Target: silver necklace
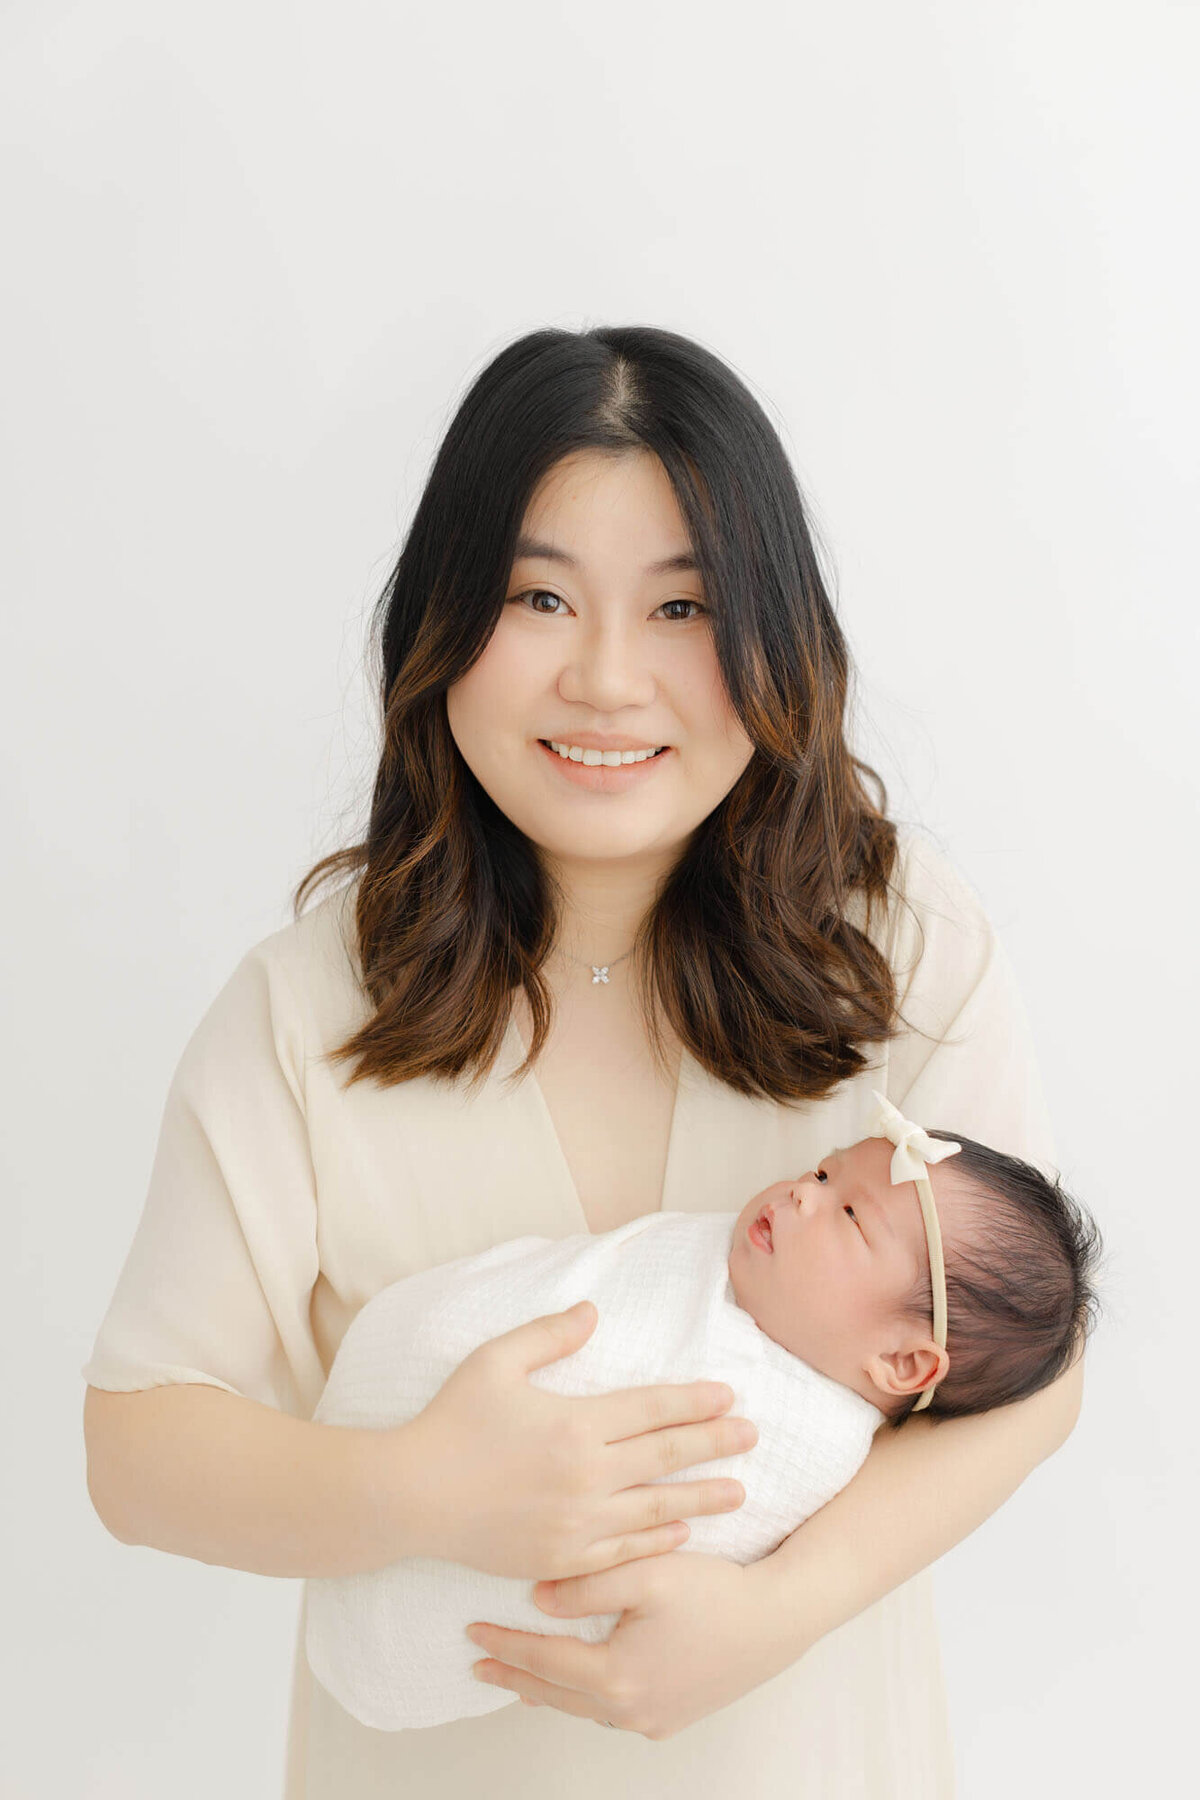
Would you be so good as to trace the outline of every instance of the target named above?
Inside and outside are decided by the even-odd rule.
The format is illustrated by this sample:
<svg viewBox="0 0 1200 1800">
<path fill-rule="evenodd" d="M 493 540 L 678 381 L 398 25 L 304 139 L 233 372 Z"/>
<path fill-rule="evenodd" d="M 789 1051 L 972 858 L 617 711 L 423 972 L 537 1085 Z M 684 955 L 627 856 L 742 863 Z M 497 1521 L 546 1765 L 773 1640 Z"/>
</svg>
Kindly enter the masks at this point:
<svg viewBox="0 0 1200 1800">
<path fill-rule="evenodd" d="M 616 966 L 632 953 L 632 949 L 608 965 L 599 966 L 582 962 L 576 958 L 571 958 L 579 966 L 588 966 L 592 972 L 592 986 L 600 983 L 608 984 L 609 978 L 609 970 Z"/>
</svg>

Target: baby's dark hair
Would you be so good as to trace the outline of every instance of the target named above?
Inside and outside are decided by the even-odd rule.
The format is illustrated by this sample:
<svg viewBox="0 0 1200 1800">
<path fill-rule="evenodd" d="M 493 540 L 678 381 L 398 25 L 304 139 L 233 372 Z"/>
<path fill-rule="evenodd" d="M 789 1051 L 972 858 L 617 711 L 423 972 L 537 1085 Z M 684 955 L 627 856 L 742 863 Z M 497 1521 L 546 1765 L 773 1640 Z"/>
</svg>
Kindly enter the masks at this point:
<svg viewBox="0 0 1200 1800">
<path fill-rule="evenodd" d="M 972 1196 L 968 1224 L 945 1245 L 948 1371 L 925 1410 L 932 1416 L 958 1416 L 982 1412 L 1030 1395 L 1052 1382 L 1072 1364 L 1095 1324 L 1100 1305 L 1094 1284 L 1103 1245 L 1096 1223 L 1066 1191 L 1032 1165 L 950 1131 L 929 1130 L 931 1138 L 959 1142 L 962 1152 L 937 1166 L 961 1177 Z M 905 1314 L 928 1321 L 932 1312 L 928 1269 L 903 1306 Z M 909 1416 L 920 1396 L 918 1392 L 888 1416 L 894 1428 Z"/>
</svg>

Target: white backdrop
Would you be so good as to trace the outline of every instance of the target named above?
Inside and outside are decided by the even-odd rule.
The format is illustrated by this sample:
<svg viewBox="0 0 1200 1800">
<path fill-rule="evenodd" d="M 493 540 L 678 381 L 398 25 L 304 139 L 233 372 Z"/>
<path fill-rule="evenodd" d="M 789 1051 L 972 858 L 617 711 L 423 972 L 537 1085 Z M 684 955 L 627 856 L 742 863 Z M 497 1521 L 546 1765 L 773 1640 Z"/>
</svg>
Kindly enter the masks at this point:
<svg viewBox="0 0 1200 1800">
<path fill-rule="evenodd" d="M 798 466 L 860 669 L 860 746 L 889 776 L 895 813 L 924 821 L 982 894 L 1017 964 L 1036 1031 L 1065 1179 L 1095 1211 L 1108 1238 L 1107 1315 L 1092 1346 L 1084 1417 L 1065 1449 L 937 1570 L 961 1800 L 1178 1791 L 1188 1712 L 1179 1639 L 1189 1652 L 1195 1455 L 1179 1410 L 1198 1242 L 1193 1148 L 1197 793 L 1195 211 L 1197 6 L 1157 0 L 761 4 L 428 6 L 8 2 L 0 18 L 3 406 L 5 1101 L 8 1345 L 2 1502 L 5 1800 L 243 1800 L 278 1792 L 298 1586 L 117 1544 L 86 1498 L 79 1375 L 139 1215 L 167 1083 L 189 1033 L 246 948 L 286 921 L 288 887 L 361 818 L 375 750 L 362 662 L 367 617 L 458 396 L 502 344 L 544 324 L 653 323 L 695 336 L 733 364 L 767 406 Z"/>
</svg>

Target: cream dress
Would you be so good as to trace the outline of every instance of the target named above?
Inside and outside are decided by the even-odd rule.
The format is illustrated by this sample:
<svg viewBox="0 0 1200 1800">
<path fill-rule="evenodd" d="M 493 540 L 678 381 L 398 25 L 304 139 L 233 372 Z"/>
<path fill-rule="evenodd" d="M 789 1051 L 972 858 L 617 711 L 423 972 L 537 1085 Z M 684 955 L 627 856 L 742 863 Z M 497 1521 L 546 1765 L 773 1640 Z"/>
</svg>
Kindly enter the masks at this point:
<svg viewBox="0 0 1200 1800">
<path fill-rule="evenodd" d="M 389 1282 L 527 1233 L 555 1238 L 590 1229 L 535 1074 L 506 1092 L 500 1082 L 525 1054 L 514 1019 L 486 1085 L 470 1098 L 465 1083 L 342 1084 L 348 1071 L 318 1060 L 368 1015 L 352 962 L 353 914 L 344 889 L 248 951 L 188 1041 L 169 1091 L 144 1211 L 83 1376 L 94 1387 L 119 1391 L 198 1381 L 310 1418 L 343 1334 L 360 1307 Z M 501 1800 L 612 1800 L 616 1794 L 655 1800 L 725 1791 L 760 1800 L 945 1800 L 954 1787 L 929 1571 L 924 1572 L 818 1643 L 803 1659 L 722 1710 L 662 1742 L 517 1700 L 489 1714 L 422 1730 L 382 1733 L 353 1720 L 311 1676 L 303 1655 L 303 1605 L 296 1640 L 284 1800 L 394 1800 L 400 1796 Z M 903 830 L 899 883 L 906 897 L 873 932 L 899 977 L 906 1028 L 876 1055 L 871 1068 L 821 1101 L 793 1108 L 737 1095 L 682 1052 L 660 1210 L 731 1211 L 781 1176 L 865 1135 L 874 1086 L 919 1123 L 958 1131 L 1052 1169 L 1053 1156 L 1025 1018 L 1005 956 L 973 892 L 925 837 Z M 680 1382 L 705 1378 L 705 1369 L 687 1368 Z"/>
</svg>

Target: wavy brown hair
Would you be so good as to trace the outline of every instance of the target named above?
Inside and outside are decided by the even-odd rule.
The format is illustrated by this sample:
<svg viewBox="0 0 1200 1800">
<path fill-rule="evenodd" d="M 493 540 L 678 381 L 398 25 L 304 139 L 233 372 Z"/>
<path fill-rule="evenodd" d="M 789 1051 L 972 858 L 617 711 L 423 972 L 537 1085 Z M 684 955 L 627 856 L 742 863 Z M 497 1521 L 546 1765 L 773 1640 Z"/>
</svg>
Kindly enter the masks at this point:
<svg viewBox="0 0 1200 1800">
<path fill-rule="evenodd" d="M 786 1103 L 817 1099 L 867 1064 L 861 1048 L 893 1036 L 896 988 L 887 960 L 868 938 L 874 907 L 885 905 L 898 848 L 881 778 L 851 753 L 845 736 L 850 656 L 822 578 L 797 480 L 776 432 L 750 390 L 713 352 L 664 329 L 634 326 L 538 330 L 505 347 L 472 382 L 445 433 L 397 561 L 376 607 L 371 629 L 382 703 L 382 749 L 364 841 L 320 859 L 294 890 L 295 916 L 320 883 L 348 873 L 358 877 L 354 905 L 360 983 L 376 1010 L 357 1032 L 325 1055 L 386 1086 L 424 1076 L 485 1078 L 501 1048 L 515 988 L 525 989 L 535 1033 L 518 1078 L 536 1061 L 550 1031 L 553 1000 L 540 968 L 553 943 L 561 896 L 535 845 L 498 809 L 464 763 L 449 729 L 444 695 L 482 653 L 502 612 L 524 513 L 539 482 L 563 457 L 579 452 L 656 455 L 672 484 L 706 591 L 719 599 L 711 622 L 729 699 L 756 751 L 734 787 L 694 831 L 643 920 L 633 949 L 638 995 L 653 1052 L 662 1058 L 659 1009 L 700 1065 L 740 1093 Z"/>
</svg>

